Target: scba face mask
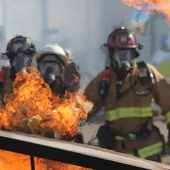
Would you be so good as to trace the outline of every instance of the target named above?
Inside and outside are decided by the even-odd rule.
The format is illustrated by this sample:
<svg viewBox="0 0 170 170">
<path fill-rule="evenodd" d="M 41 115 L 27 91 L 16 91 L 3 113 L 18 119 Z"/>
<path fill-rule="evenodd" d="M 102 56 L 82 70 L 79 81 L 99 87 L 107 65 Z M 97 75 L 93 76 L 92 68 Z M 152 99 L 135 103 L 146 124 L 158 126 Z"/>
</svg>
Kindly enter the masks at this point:
<svg viewBox="0 0 170 170">
<path fill-rule="evenodd" d="M 62 82 L 63 84 L 64 79 L 62 75 L 64 68 L 63 64 L 58 60 L 60 59 L 57 59 L 56 55 L 50 55 L 46 54 L 42 57 L 43 59 L 38 62 L 38 68 L 41 74 L 45 81 L 45 82 L 49 84 L 53 92 L 57 94 L 62 92 L 61 91 L 60 89 Z"/>
<path fill-rule="evenodd" d="M 132 67 L 131 62 L 133 59 L 133 55 L 134 53 L 132 49 L 114 49 L 111 55 L 111 63 L 114 69 L 120 78 L 124 78 L 124 76 L 126 76 L 130 71 Z"/>
<path fill-rule="evenodd" d="M 55 55 L 49 55 L 47 54 L 43 56 L 43 59 L 38 62 L 38 67 L 40 72 L 42 76 L 48 84 L 51 84 L 53 80 L 54 81 L 57 78 L 61 76 L 63 70 L 63 66 L 61 62 L 59 61 Z"/>
<path fill-rule="evenodd" d="M 30 66 L 32 60 L 31 59 L 31 55 L 30 54 L 26 54 L 26 53 L 21 52 L 17 54 L 16 55 L 12 60 L 11 63 L 14 73 L 15 73 L 19 72 L 22 68 Z"/>
</svg>

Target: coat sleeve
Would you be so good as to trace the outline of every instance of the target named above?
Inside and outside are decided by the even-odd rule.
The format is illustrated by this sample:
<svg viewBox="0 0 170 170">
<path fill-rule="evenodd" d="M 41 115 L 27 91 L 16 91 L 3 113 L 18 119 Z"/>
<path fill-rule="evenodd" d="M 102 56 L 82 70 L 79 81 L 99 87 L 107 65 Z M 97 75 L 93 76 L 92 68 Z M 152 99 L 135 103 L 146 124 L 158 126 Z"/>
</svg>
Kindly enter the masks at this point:
<svg viewBox="0 0 170 170">
<path fill-rule="evenodd" d="M 99 73 L 86 87 L 84 91 L 84 93 L 87 99 L 91 101 L 94 104 L 92 110 L 89 114 L 88 119 L 92 117 L 102 108 L 103 104 L 103 102 L 104 102 L 102 98 L 99 94 L 99 85 L 102 77 L 102 73 Z"/>
<path fill-rule="evenodd" d="M 168 126 L 169 128 L 170 126 L 170 81 L 167 80 L 169 79 L 166 79 L 161 73 L 160 74 L 156 68 L 150 65 L 149 66 L 149 67 L 153 74 L 155 79 L 155 83 L 153 91 L 153 96 L 157 104 L 161 107 L 162 111 L 162 113 L 166 118 Z"/>
</svg>

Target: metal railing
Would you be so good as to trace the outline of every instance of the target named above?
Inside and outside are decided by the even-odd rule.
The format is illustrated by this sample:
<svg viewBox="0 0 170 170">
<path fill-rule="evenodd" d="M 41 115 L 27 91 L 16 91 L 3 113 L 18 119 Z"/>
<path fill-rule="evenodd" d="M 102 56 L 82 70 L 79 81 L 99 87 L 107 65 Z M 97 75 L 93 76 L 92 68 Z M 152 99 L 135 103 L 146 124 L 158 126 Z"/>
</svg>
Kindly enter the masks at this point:
<svg viewBox="0 0 170 170">
<path fill-rule="evenodd" d="M 155 162 L 144 160 L 136 157 L 130 156 L 109 150 L 91 146 L 83 144 L 72 143 L 72 142 L 61 141 L 53 139 L 35 136 L 33 135 L 3 131 L 1 129 L 0 134 L 0 149 L 20 153 L 30 155 L 31 170 L 35 170 L 34 157 L 38 157 L 48 159 L 65 163 L 72 164 L 88 168 L 95 169 L 125 169 L 129 168 L 131 170 L 137 170 L 135 169 L 141 170 L 148 169 L 159 170 L 163 170 L 170 169 L 170 166 L 163 164 Z"/>
</svg>

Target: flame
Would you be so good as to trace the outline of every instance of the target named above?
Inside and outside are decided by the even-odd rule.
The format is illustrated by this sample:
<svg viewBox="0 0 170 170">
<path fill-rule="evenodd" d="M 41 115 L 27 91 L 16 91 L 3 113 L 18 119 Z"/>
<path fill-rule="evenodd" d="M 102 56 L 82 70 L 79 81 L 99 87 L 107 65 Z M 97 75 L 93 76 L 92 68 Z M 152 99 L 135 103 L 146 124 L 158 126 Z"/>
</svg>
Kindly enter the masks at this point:
<svg viewBox="0 0 170 170">
<path fill-rule="evenodd" d="M 25 170 L 29 170 L 31 169 L 30 158 L 28 155 L 21 154 L 7 151 L 3 150 L 3 152 L 1 149 L 0 156 L 0 169 L 3 170 L 19 170 L 17 169 Z M 35 169 L 38 170 L 92 170 L 89 168 L 87 168 L 71 164 L 61 163 L 63 162 L 58 162 L 46 159 L 42 159 L 42 158 L 35 157 L 34 159 L 35 163 Z"/>
<path fill-rule="evenodd" d="M 135 8 L 140 8 L 146 11 L 148 14 L 157 12 L 162 14 L 166 17 L 169 22 L 170 20 L 170 11 L 169 9 L 170 5 L 170 1 L 168 0 L 122 0 L 122 2 L 129 6 L 131 6 Z"/>
<path fill-rule="evenodd" d="M 0 126 L 11 131 L 23 132 L 41 136 L 45 136 L 49 133 L 53 134 L 55 138 L 59 139 L 64 136 L 73 137 L 78 133 L 78 126 L 80 121 L 87 118 L 87 114 L 93 106 L 91 102 L 87 101 L 84 95 L 82 93 L 81 95 L 76 92 L 70 94 L 66 93 L 65 97 L 69 96 L 69 98 L 64 99 L 52 94 L 51 90 L 48 84 L 46 84 L 40 74 L 36 69 L 32 67 L 28 67 L 23 69 L 17 73 L 13 85 L 13 93 L 6 95 L 4 99 L 5 104 L 4 108 L 0 108 Z M 13 157 L 12 163 L 16 158 L 18 161 L 18 156 L 10 156 L 11 152 L 8 152 L 9 156 L 1 150 L 1 156 L 0 158 L 4 157 L 5 162 L 5 158 L 9 158 Z M 51 164 L 51 161 L 45 161 L 47 165 Z M 59 166 L 58 163 L 52 166 Z M 26 159 L 25 154 L 22 159 Z M 65 164 L 61 166 L 67 166 L 67 164 Z M 0 159 L 2 165 L 2 159 Z M 20 169 L 25 169 L 24 167 Z"/>
<path fill-rule="evenodd" d="M 29 156 L 27 155 L 20 154 L 16 154 L 16 153 L 3 150 L 0 150 L 0 169 L 3 170 L 11 170 L 9 169 L 16 170 L 20 169 L 23 170 L 29 170 L 31 169 L 30 160 Z"/>
<path fill-rule="evenodd" d="M 86 100 L 85 96 L 80 96 L 77 92 L 69 94 L 70 98 L 62 99 L 57 96 L 52 94 L 49 86 L 44 81 L 41 77 L 39 72 L 34 68 L 30 67 L 17 73 L 16 78 L 13 84 L 13 93 L 6 95 L 4 99 L 5 103 L 5 108 L 0 109 L 1 125 L 11 131 L 18 131 L 27 132 L 30 130 L 32 134 L 38 134 L 42 136 L 49 130 L 56 134 L 74 136 L 78 133 L 78 125 L 80 120 L 87 118 L 87 113 L 92 108 L 92 104 Z"/>
</svg>

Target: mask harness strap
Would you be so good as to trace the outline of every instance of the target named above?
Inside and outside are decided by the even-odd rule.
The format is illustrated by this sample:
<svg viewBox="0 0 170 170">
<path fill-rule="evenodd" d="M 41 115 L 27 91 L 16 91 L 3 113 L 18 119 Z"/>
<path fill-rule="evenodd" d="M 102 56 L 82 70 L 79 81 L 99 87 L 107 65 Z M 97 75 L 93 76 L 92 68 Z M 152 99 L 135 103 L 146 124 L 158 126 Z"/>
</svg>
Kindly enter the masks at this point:
<svg viewBox="0 0 170 170">
<path fill-rule="evenodd" d="M 144 91 L 140 91 L 136 89 L 135 90 L 135 86 L 132 87 L 134 87 L 133 89 L 136 95 L 142 96 L 146 96 L 150 94 L 152 91 L 154 87 L 155 82 L 154 80 L 154 76 L 152 72 L 150 71 L 145 62 L 142 61 L 142 62 L 137 63 L 139 73 L 138 71 L 138 79 L 140 83 L 146 90 Z M 132 80 L 131 81 L 132 83 Z"/>
<path fill-rule="evenodd" d="M 110 81 L 111 77 L 110 70 L 110 66 L 106 66 L 104 71 L 103 72 L 102 80 L 100 81 L 99 88 L 99 92 L 100 96 L 104 99 L 107 97 L 109 89 Z"/>
</svg>

